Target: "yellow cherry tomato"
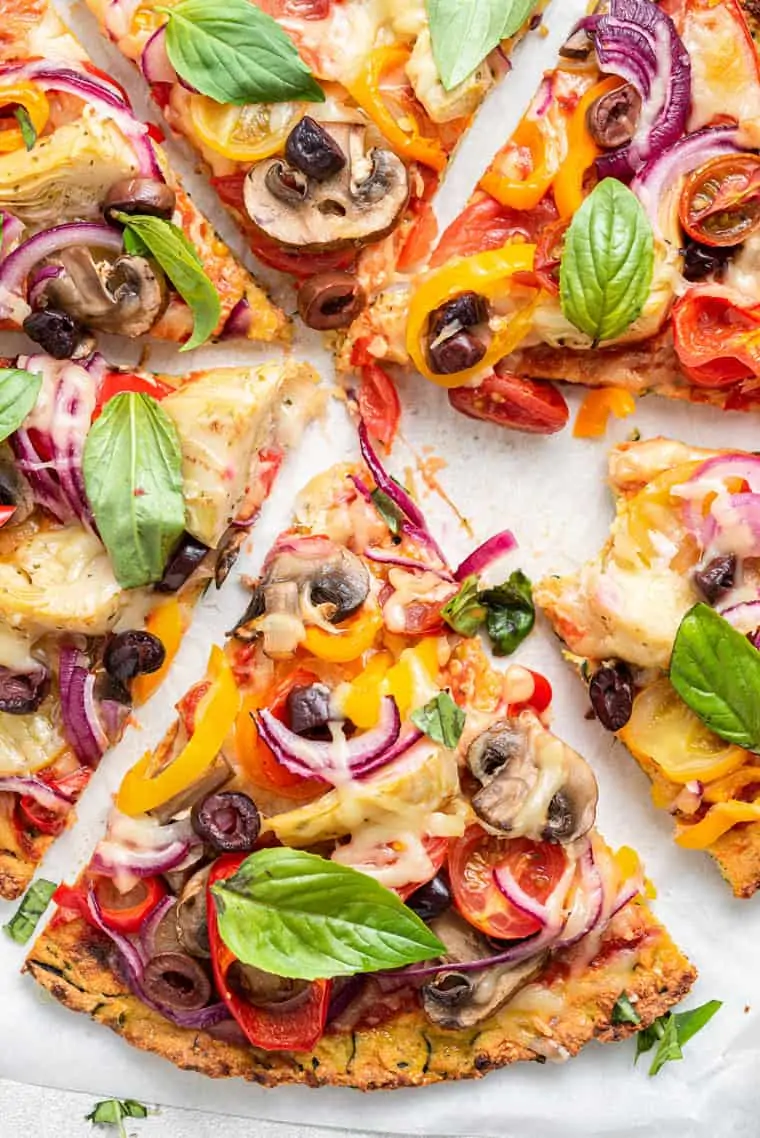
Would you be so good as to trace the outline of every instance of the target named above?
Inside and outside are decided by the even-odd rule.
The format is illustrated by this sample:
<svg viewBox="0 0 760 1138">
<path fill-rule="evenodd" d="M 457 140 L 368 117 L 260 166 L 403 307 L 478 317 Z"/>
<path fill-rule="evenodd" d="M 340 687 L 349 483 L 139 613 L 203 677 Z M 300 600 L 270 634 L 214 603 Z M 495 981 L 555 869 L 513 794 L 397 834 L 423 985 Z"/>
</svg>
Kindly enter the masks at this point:
<svg viewBox="0 0 760 1138">
<path fill-rule="evenodd" d="M 372 646 L 378 633 L 384 624 L 380 610 L 361 611 L 344 626 L 332 633 L 316 627 L 308 627 L 302 646 L 314 656 L 325 661 L 337 663 L 346 663 L 356 660 Z"/>
<path fill-rule="evenodd" d="M 710 803 L 726 802 L 736 798 L 749 786 L 755 784 L 760 785 L 760 766 L 748 765 L 725 777 L 709 784 L 704 790 L 703 799 Z"/>
<path fill-rule="evenodd" d="M 577 416 L 573 431 L 574 438 L 599 438 L 605 435 L 610 415 L 614 414 L 616 418 L 621 419 L 631 415 L 635 410 L 636 405 L 633 396 L 625 389 L 613 387 L 594 389 L 585 397 Z"/>
<path fill-rule="evenodd" d="M 233 105 L 221 104 L 201 94 L 192 94 L 189 100 L 189 111 L 193 129 L 202 143 L 210 149 L 234 161 L 253 162 L 269 157 L 282 149 L 289 133 L 304 114 L 304 104 L 297 103 Z"/>
<path fill-rule="evenodd" d="M 708 782 L 732 773 L 747 761 L 747 752 L 741 748 L 727 743 L 709 730 L 681 699 L 667 678 L 662 678 L 643 690 L 636 698 L 629 723 L 619 732 L 620 738 L 636 757 L 653 762 L 670 781 L 681 784 L 694 780 Z"/>
<path fill-rule="evenodd" d="M 48 122 L 50 110 L 48 99 L 40 87 L 30 82 L 21 80 L 7 85 L 0 85 L 0 109 L 16 106 L 24 107 L 36 135 L 41 133 Z M 6 113 L 0 120 L 0 152 L 6 153 L 24 148 L 26 144 L 16 117 Z"/>
<path fill-rule="evenodd" d="M 680 826 L 676 832 L 675 842 L 684 849 L 701 850 L 709 848 L 724 834 L 738 824 L 760 821 L 760 801 L 752 803 L 736 801 L 729 801 L 713 805 L 703 819 L 693 824 Z"/>
<path fill-rule="evenodd" d="M 631 548 L 635 553 L 635 560 L 649 565 L 650 559 L 662 556 L 653 540 L 653 535 L 661 534 L 678 543 L 684 538 L 684 528 L 682 522 L 684 499 L 673 493 L 674 488 L 685 485 L 701 463 L 694 462 L 682 464 L 651 479 L 644 488 L 627 503 L 620 527 L 631 538 Z M 616 557 L 618 546 L 623 544 L 616 540 Z"/>
<path fill-rule="evenodd" d="M 145 702 L 163 681 L 179 648 L 184 630 L 181 606 L 177 599 L 173 597 L 152 609 L 146 620 L 146 630 L 154 635 L 162 642 L 165 652 L 164 663 L 156 672 L 137 676 L 132 683 L 132 693 L 134 704 L 139 705 Z"/>
<path fill-rule="evenodd" d="M 567 154 L 553 181 L 554 198 L 561 218 L 572 218 L 585 201 L 584 182 L 587 172 L 601 152 L 588 130 L 587 119 L 589 109 L 596 100 L 621 86 L 622 81 L 617 77 L 608 77 L 595 85 L 582 96 L 568 125 Z"/>
<path fill-rule="evenodd" d="M 541 291 L 535 291 L 533 299 L 514 315 L 503 319 L 502 325 L 494 330 L 486 355 L 476 366 L 452 375 L 440 375 L 431 371 L 428 364 L 425 342 L 429 317 L 440 306 L 461 293 L 471 291 L 490 299 L 509 290 L 510 279 L 516 273 L 533 271 L 536 246 L 516 242 L 496 249 L 459 260 L 427 273 L 420 278 L 413 292 L 409 307 L 406 342 L 407 351 L 420 374 L 440 386 L 448 388 L 460 387 L 479 373 L 486 374 L 489 368 L 513 351 L 528 332 Z"/>
</svg>

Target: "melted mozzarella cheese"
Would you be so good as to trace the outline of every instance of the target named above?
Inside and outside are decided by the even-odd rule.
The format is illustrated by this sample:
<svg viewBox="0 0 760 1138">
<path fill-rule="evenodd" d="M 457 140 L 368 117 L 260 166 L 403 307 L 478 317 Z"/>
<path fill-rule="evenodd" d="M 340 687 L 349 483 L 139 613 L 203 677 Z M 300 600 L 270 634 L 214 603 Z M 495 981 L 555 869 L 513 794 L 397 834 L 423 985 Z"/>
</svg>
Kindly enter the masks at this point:
<svg viewBox="0 0 760 1138">
<path fill-rule="evenodd" d="M 450 91 L 446 90 L 441 82 L 433 55 L 430 33 L 427 27 L 419 33 L 406 68 L 407 75 L 417 98 L 424 107 L 433 122 L 444 123 L 473 114 L 493 84 L 493 75 L 487 62 L 483 62 L 472 74 Z"/>
<path fill-rule="evenodd" d="M 747 145 L 760 146 L 760 85 L 758 81 L 757 65 L 751 45 L 743 41 L 737 22 L 728 5 L 715 4 L 691 9 L 686 17 L 682 31 L 682 38 L 691 58 L 692 70 L 692 112 L 688 127 L 689 131 L 694 131 L 727 115 L 740 123 L 746 135 Z"/>
</svg>

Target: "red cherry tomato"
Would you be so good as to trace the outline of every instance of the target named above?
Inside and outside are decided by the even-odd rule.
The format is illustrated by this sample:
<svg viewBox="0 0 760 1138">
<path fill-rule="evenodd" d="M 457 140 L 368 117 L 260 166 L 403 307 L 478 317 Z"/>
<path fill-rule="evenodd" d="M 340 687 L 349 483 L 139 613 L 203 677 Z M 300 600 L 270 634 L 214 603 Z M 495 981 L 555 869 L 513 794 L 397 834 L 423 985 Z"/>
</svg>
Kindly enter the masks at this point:
<svg viewBox="0 0 760 1138">
<path fill-rule="evenodd" d="M 390 447 L 397 431 L 401 415 L 400 400 L 393 381 L 384 369 L 375 363 L 369 363 L 362 368 L 358 399 L 359 413 L 371 435 L 384 445 Z"/>
<path fill-rule="evenodd" d="M 760 374 L 760 346 L 758 334 L 760 330 L 760 306 L 729 289 L 709 285 L 690 289 L 673 307 L 672 322 L 675 349 L 684 372 L 695 386 L 709 388 L 724 388 Z"/>
<path fill-rule="evenodd" d="M 426 835 L 421 839 L 432 865 L 432 872 L 422 880 L 411 882 L 406 885 L 396 888 L 395 892 L 405 901 L 415 892 L 434 878 L 446 862 L 450 841 L 446 838 Z"/>
<path fill-rule="evenodd" d="M 534 244 L 547 225 L 556 221 L 558 216 L 553 200 L 545 199 L 535 209 L 527 211 L 516 210 L 502 205 L 487 194 L 478 191 L 463 212 L 444 233 L 431 261 L 431 267 L 440 266 L 455 256 L 466 256 L 501 247 L 512 237 L 518 236 Z"/>
<path fill-rule="evenodd" d="M 100 877 L 95 880 L 94 889 L 104 923 L 113 930 L 125 934 L 138 932 L 144 922 L 166 895 L 166 888 L 158 877 L 142 878 L 133 889 L 124 894 L 120 893 L 109 878 Z"/>
<path fill-rule="evenodd" d="M 279 762 L 271 750 L 259 735 L 251 715 L 252 707 L 245 700 L 236 727 L 237 750 L 238 756 L 248 775 L 255 784 L 288 798 L 298 799 L 313 798 L 324 785 L 317 780 L 306 778 L 290 771 Z M 285 722 L 288 696 L 292 688 L 308 686 L 318 680 L 316 674 L 305 668 L 298 668 L 274 690 L 267 704 L 269 711 L 278 719 Z"/>
<path fill-rule="evenodd" d="M 553 698 L 553 692 L 550 682 L 541 674 L 528 669 L 534 681 L 534 690 L 532 696 L 526 701 L 509 706 L 508 713 L 512 715 L 517 715 L 522 711 L 530 709 L 540 714 L 548 708 Z"/>
<path fill-rule="evenodd" d="M 509 428 L 529 433 L 549 435 L 559 432 L 566 426 L 569 416 L 569 408 L 561 393 L 549 383 L 505 374 L 495 373 L 487 377 L 477 388 L 462 387 L 449 390 L 448 395 L 450 404 L 454 409 L 471 418 L 496 423 Z"/>
<path fill-rule="evenodd" d="M 115 396 L 123 392 L 134 392 L 147 394 L 160 401 L 175 389 L 152 377 L 135 375 L 131 373 L 108 372 L 104 377 L 100 386 L 96 404 L 92 418 L 93 422 L 98 418 L 107 402 Z"/>
<path fill-rule="evenodd" d="M 541 903 L 545 902 L 557 885 L 566 867 L 566 857 L 561 847 L 555 843 L 531 841 L 525 838 L 502 839 L 489 835 L 477 825 L 468 829 L 462 838 L 453 842 L 449 856 L 449 868 L 452 890 L 456 906 L 467 921 L 486 935 L 501 939 L 518 939 L 532 935 L 541 929 L 540 922 L 513 906 L 496 884 L 493 871 L 500 866 L 506 866 L 522 890 Z"/>
<path fill-rule="evenodd" d="M 330 12 L 332 0 L 257 0 L 257 7 L 275 18 L 288 17 L 309 20 L 321 20 L 326 18 Z"/>
</svg>

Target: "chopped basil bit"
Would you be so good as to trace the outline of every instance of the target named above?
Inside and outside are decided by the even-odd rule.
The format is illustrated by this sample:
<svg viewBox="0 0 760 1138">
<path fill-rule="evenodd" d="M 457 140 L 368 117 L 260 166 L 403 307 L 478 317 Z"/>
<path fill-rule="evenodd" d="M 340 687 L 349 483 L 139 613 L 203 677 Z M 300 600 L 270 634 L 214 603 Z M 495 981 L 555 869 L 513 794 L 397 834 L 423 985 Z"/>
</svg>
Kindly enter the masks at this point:
<svg viewBox="0 0 760 1138">
<path fill-rule="evenodd" d="M 441 610 L 441 615 L 448 625 L 461 635 L 469 637 L 474 636 L 486 619 L 487 611 L 480 601 L 479 578 L 475 575 L 471 575 L 465 579 L 459 591 Z"/>
<path fill-rule="evenodd" d="M 126 1132 L 123 1122 L 123 1118 L 134 1118 L 139 1119 L 146 1118 L 149 1112 L 146 1106 L 134 1100 L 109 1099 L 98 1102 L 90 1113 L 86 1115 L 85 1119 L 99 1125 L 112 1125 L 117 1127 L 121 1138 L 126 1138 Z"/>
<path fill-rule="evenodd" d="M 13 112 L 18 123 L 22 138 L 27 151 L 32 150 L 37 140 L 37 132 L 33 124 L 29 114 L 25 107 L 19 105 Z"/>
<path fill-rule="evenodd" d="M 57 887 L 56 883 L 43 879 L 39 879 L 30 886 L 13 917 L 4 927 L 7 934 L 15 941 L 20 944 L 26 944 L 33 934 L 41 917 L 45 911 Z"/>
<path fill-rule="evenodd" d="M 708 1023 L 722 1006 L 722 1001 L 712 1000 L 695 1009 L 679 1013 L 669 1012 L 655 1020 L 652 1025 L 637 1035 L 636 1063 L 641 1054 L 649 1052 L 656 1044 L 657 1049 L 649 1071 L 650 1077 L 656 1076 L 667 1062 L 683 1059 L 682 1047 Z"/>
<path fill-rule="evenodd" d="M 376 488 L 371 493 L 371 497 L 376 509 L 394 537 L 399 535 L 405 517 L 389 496 L 383 491 Z"/>
<path fill-rule="evenodd" d="M 611 1021 L 614 1024 L 632 1024 L 636 1025 L 641 1022 L 638 1014 L 632 1004 L 626 991 L 622 991 L 612 1010 Z"/>
<path fill-rule="evenodd" d="M 455 747 L 461 737 L 465 723 L 465 713 L 455 702 L 447 691 L 443 691 L 422 708 L 418 709 L 412 713 L 410 718 L 414 724 L 434 741 L 450 749 Z"/>
<path fill-rule="evenodd" d="M 505 656 L 512 654 L 533 629 L 535 622 L 535 608 L 532 597 L 532 585 L 530 579 L 520 570 L 516 570 L 504 584 L 480 592 L 479 601 L 487 609 L 486 626 L 496 656 Z"/>
</svg>

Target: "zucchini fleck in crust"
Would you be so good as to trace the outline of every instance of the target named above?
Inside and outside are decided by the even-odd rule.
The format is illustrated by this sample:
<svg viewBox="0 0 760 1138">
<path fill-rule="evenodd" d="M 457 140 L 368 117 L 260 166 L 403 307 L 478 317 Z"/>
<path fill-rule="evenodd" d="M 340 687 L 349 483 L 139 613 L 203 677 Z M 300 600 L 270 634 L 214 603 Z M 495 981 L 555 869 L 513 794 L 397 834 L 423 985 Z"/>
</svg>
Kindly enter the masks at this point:
<svg viewBox="0 0 760 1138">
<path fill-rule="evenodd" d="M 416 1005 L 416 996 L 410 992 L 409 1009 L 375 1027 L 325 1035 L 312 1053 L 269 1052 L 212 1038 L 207 1032 L 179 1028 L 142 1004 L 110 967 L 111 947 L 103 936 L 80 919 L 52 925 L 38 938 L 24 968 L 64 1006 L 86 1013 L 124 1037 L 132 1046 L 160 1055 L 180 1067 L 216 1078 L 239 1077 L 269 1087 L 290 1083 L 345 1086 L 366 1090 L 419 1086 L 449 1080 L 481 1077 L 490 1070 L 519 1061 L 572 1057 L 591 1039 L 612 1043 L 635 1033 L 632 1024 L 612 1024 L 611 1011 L 623 989 L 632 998 L 644 1028 L 686 996 L 697 974 L 643 902 L 631 902 L 612 920 L 592 960 L 582 960 L 583 944 L 552 964 L 547 983 L 529 985 L 488 1022 L 466 1031 L 448 1031 L 431 1024 Z"/>
</svg>

